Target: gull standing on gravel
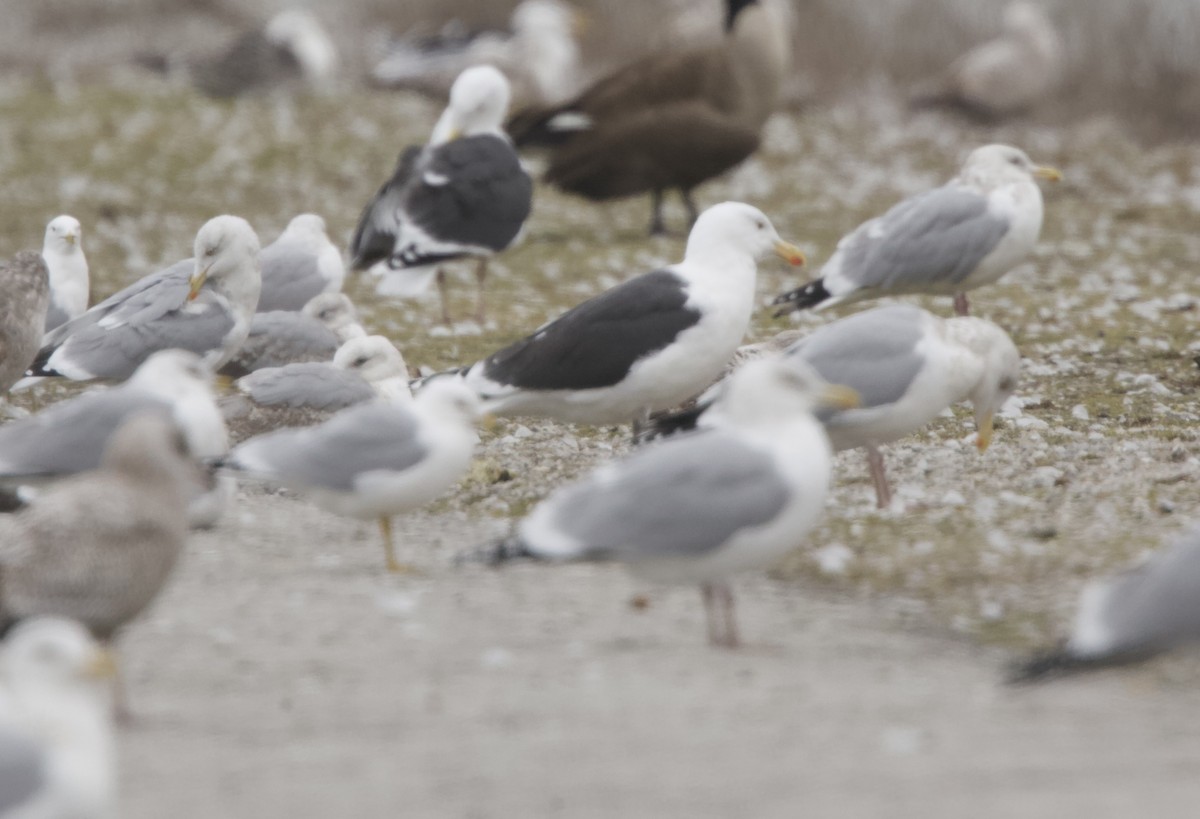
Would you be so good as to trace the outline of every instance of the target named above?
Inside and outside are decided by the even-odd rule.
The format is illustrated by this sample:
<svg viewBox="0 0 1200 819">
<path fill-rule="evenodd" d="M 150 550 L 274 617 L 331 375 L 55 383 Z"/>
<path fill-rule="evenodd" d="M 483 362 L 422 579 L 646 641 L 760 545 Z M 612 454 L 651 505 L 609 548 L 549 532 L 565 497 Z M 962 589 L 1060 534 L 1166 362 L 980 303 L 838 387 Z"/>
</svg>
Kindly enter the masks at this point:
<svg viewBox="0 0 1200 819">
<path fill-rule="evenodd" d="M 184 436 L 173 421 L 159 411 L 136 415 L 113 434 L 98 469 L 68 478 L 39 493 L 29 505 L 13 515 L 0 516 L 0 612 L 8 623 L 42 615 L 65 616 L 83 623 L 99 641 L 110 642 L 121 627 L 139 615 L 159 593 L 183 549 L 187 534 L 186 501 L 195 470 Z"/>
<path fill-rule="evenodd" d="M 532 207 L 532 183 L 502 125 L 509 104 L 510 88 L 503 74 L 489 65 L 466 69 L 453 84 L 448 105 L 434 129 L 428 146 L 411 146 L 402 153 L 394 173 L 364 209 L 350 245 L 353 269 L 368 269 L 383 276 L 377 291 L 384 295 L 413 296 L 425 289 L 436 275 L 442 302 L 442 322 L 450 324 L 442 263 L 456 258 L 477 257 L 478 294 L 475 320 L 481 324 L 485 321 L 484 283 L 490 257 L 514 243 Z"/>
<path fill-rule="evenodd" d="M 246 339 L 260 294 L 259 241 L 251 226 L 242 218 L 223 214 L 208 221 L 195 236 L 194 258 L 147 277 L 115 294 L 48 335 L 28 374 L 32 376 L 62 376 L 73 380 L 126 379 L 155 351 L 171 348 L 186 349 L 202 356 L 206 366 L 215 370 L 227 362 Z"/>
<path fill-rule="evenodd" d="M 357 312 L 349 297 L 339 292 L 318 294 L 299 311 L 281 310 L 256 313 L 252 318 L 248 337 L 231 359 L 219 372 L 224 376 L 239 377 L 264 368 L 280 367 L 290 363 L 329 360 L 341 344 L 351 339 L 364 337 L 367 333 L 357 319 Z"/>
<path fill-rule="evenodd" d="M 18 382 L 38 353 L 50 299 L 49 288 L 49 276 L 46 263 L 37 251 L 28 250 L 19 252 L 10 260 L 0 260 L 0 393 L 6 392 Z"/>
<path fill-rule="evenodd" d="M 854 389 L 862 399 L 857 408 L 818 413 L 835 451 L 865 447 L 879 509 L 891 506 L 891 492 L 878 446 L 912 434 L 936 419 L 947 407 L 964 400 L 972 401 L 977 429 L 977 447 L 981 453 L 991 444 L 993 416 L 1013 393 L 1019 377 L 1020 357 L 1015 345 L 1003 330 L 987 320 L 967 316 L 943 319 L 914 306 L 894 305 L 864 311 L 825 325 L 786 348 L 784 357 L 812 368 L 825 380 Z M 708 427 L 721 424 L 720 384 L 694 408 L 654 421 L 659 434 L 695 426 Z"/>
<path fill-rule="evenodd" d="M 973 150 L 956 177 L 943 186 L 904 200 L 879 217 L 868 221 L 840 240 L 837 249 L 822 269 L 822 277 L 778 297 L 774 303 L 785 305 L 776 315 L 807 308 L 824 309 L 841 304 L 885 296 L 914 293 L 953 295 L 956 314 L 968 315 L 967 291 L 993 282 L 1029 257 L 1038 239 L 1043 221 L 1043 201 L 1034 177 L 1056 181 L 1062 177 L 1056 169 L 1035 165 L 1021 149 L 994 143 Z"/>
<path fill-rule="evenodd" d="M 746 569 L 765 567 L 799 545 L 821 514 L 829 486 L 832 458 L 829 441 L 813 413 L 823 405 L 852 406 L 856 399 L 852 390 L 831 386 L 813 372 L 773 358 L 750 362 L 732 376 L 726 398 L 726 423 L 719 428 L 670 439 L 603 466 L 579 482 L 555 491 L 521 523 L 515 543 L 504 543 L 484 558 L 492 561 L 524 556 L 547 560 L 616 560 L 627 563 L 633 572 L 656 582 L 700 584 L 706 609 L 710 643 L 733 648 L 738 642 L 729 576 Z"/>
<path fill-rule="evenodd" d="M 224 466 L 306 492 L 320 506 L 332 512 L 358 518 L 379 520 L 388 571 L 404 571 L 408 568 L 396 559 L 391 530 L 391 517 L 432 501 L 456 483 L 469 466 L 478 438 L 474 425 L 480 409 L 475 395 L 456 379 L 441 379 L 430 383 L 411 402 L 381 401 L 344 410 L 317 427 L 280 430 L 248 440 L 234 448 Z"/>
<path fill-rule="evenodd" d="M 743 203 L 725 202 L 703 212 L 690 233 L 683 262 L 630 279 L 578 305 L 528 336 L 468 368 L 462 377 L 481 398 L 487 411 L 500 415 L 536 415 L 594 425 L 644 421 L 650 413 L 672 407 L 698 393 L 719 377 L 744 337 L 754 306 L 757 260 L 773 252 L 795 265 L 805 261 L 799 249 L 783 241 L 762 211 Z"/>
<path fill-rule="evenodd" d="M 49 273 L 50 303 L 44 326 L 44 332 L 49 332 L 64 323 L 79 316 L 86 311 L 89 297 L 89 267 L 82 248 L 81 226 L 78 220 L 68 215 L 60 215 L 49 222 L 46 229 L 42 254 Z"/>
<path fill-rule="evenodd" d="M 110 819 L 116 815 L 117 771 L 110 691 L 115 666 L 110 655 L 95 644 L 81 624 L 57 617 L 36 618 L 14 628 L 0 647 L 0 815 L 9 819 Z"/>
<path fill-rule="evenodd" d="M 262 249 L 260 255 L 262 287 L 257 309 L 260 313 L 272 311 L 298 311 L 319 294 L 340 292 L 345 278 L 345 268 L 340 251 L 327 237 L 325 220 L 317 214 L 307 213 L 294 217 L 279 238 Z"/>
<path fill-rule="evenodd" d="M 240 394 L 223 398 L 220 405 L 236 441 L 285 426 L 309 426 L 327 419 L 334 412 L 378 398 L 401 403 L 411 399 L 407 366 L 399 350 L 384 336 L 375 335 L 349 340 L 338 349 L 332 362 L 305 362 L 257 370 L 239 379 L 235 384 Z"/>
<path fill-rule="evenodd" d="M 196 459 L 215 459 L 228 453 L 229 435 L 210 388 L 211 375 L 196 355 L 182 350 L 165 350 L 150 356 L 124 384 L 105 389 L 97 389 L 52 405 L 38 413 L 0 426 L 0 482 L 9 486 L 24 486 L 97 468 L 113 433 L 133 416 L 150 410 L 168 413 L 182 430 L 192 454 Z M 230 488 L 213 482 L 197 468 L 189 518 L 193 525 L 207 525 L 216 521 Z"/>
<path fill-rule="evenodd" d="M 1143 660 L 1182 645 L 1200 640 L 1200 530 L 1193 530 L 1170 547 L 1157 553 L 1139 565 L 1107 578 L 1093 582 L 1083 590 L 1072 632 L 1060 648 L 1028 660 L 1014 667 L 1010 682 L 1028 682 L 1054 675 Z"/>
</svg>

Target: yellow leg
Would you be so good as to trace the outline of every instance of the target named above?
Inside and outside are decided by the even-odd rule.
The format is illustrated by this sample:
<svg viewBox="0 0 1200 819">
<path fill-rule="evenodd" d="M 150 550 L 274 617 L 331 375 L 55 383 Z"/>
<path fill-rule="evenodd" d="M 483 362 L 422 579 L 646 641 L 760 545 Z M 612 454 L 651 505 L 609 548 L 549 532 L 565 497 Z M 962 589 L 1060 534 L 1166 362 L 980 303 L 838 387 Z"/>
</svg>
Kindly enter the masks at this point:
<svg viewBox="0 0 1200 819">
<path fill-rule="evenodd" d="M 379 517 L 379 525 L 383 540 L 387 570 L 393 573 L 406 573 L 410 574 L 419 572 L 416 568 L 410 565 L 399 562 L 396 557 L 391 528 L 391 519 L 387 517 Z"/>
</svg>

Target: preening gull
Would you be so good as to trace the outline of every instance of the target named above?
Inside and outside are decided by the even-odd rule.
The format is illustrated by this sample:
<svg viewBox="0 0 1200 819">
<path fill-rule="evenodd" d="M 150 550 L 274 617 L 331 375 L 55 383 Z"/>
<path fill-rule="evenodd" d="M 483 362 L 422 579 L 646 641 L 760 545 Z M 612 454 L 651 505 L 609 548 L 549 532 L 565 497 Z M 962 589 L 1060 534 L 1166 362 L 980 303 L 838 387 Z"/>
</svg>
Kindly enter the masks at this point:
<svg viewBox="0 0 1200 819">
<path fill-rule="evenodd" d="M 992 120 L 1020 113 L 1036 105 L 1059 88 L 1065 73 L 1065 48 L 1058 32 L 1042 5 L 1024 0 L 1014 0 L 1004 8 L 1002 23 L 1003 29 L 999 36 L 978 45 L 960 57 L 936 84 L 915 94 L 911 102 L 914 106 L 945 106 L 956 107 L 985 120 Z"/>
<path fill-rule="evenodd" d="M 42 254 L 49 273 L 50 301 L 43 332 L 48 332 L 85 312 L 89 297 L 89 268 L 82 249 L 81 226 L 78 220 L 68 215 L 60 215 L 49 222 L 46 229 Z"/>
<path fill-rule="evenodd" d="M 824 266 L 820 278 L 776 298 L 775 304 L 786 304 L 776 315 L 811 307 L 817 309 L 883 296 L 911 293 L 954 295 L 956 313 L 964 316 L 969 310 L 966 291 L 995 281 L 1030 256 L 1040 234 L 1043 218 L 1042 195 L 1033 177 L 1060 180 L 1061 174 L 1053 168 L 1035 165 L 1023 151 L 1007 145 L 992 144 L 977 148 L 969 155 L 957 177 L 940 187 L 901 201 L 882 216 L 866 222 L 839 241 L 837 249 Z"/>
<path fill-rule="evenodd" d="M 307 213 L 294 217 L 276 240 L 262 249 L 260 255 L 262 286 L 257 312 L 301 310 L 310 300 L 322 293 L 335 293 L 341 291 L 345 275 L 345 268 L 340 251 L 328 238 L 324 219 L 316 214 Z"/>
<path fill-rule="evenodd" d="M 557 188 L 594 200 L 607 200 L 651 192 L 653 199 L 652 234 L 665 232 L 661 209 L 664 192 L 678 189 L 693 223 L 698 215 L 690 193 L 696 186 L 735 167 L 758 149 L 762 127 L 778 105 L 782 82 L 790 68 L 789 32 L 776 17 L 775 10 L 755 0 L 726 0 L 725 36 L 720 42 L 689 50 L 660 50 L 600 79 L 568 103 L 517 112 L 508 128 L 519 148 L 543 148 L 549 151 L 549 164 L 543 179 Z"/>
<path fill-rule="evenodd" d="M 377 291 L 385 295 L 411 296 L 423 291 L 436 276 L 442 299 L 442 321 L 449 324 L 444 275 L 439 264 L 456 258 L 477 257 L 478 293 L 475 319 L 482 323 L 485 317 L 484 287 L 489 257 L 514 243 L 531 209 L 532 183 L 501 126 L 509 103 L 509 85 L 503 74 L 489 65 L 464 70 L 452 87 L 449 103 L 435 127 L 428 145 L 405 148 L 391 178 L 383 185 L 363 211 L 349 248 L 354 269 L 369 269 L 383 277 Z"/>
<path fill-rule="evenodd" d="M 248 338 L 220 371 L 222 375 L 238 377 L 263 368 L 278 367 L 297 362 L 330 360 L 340 344 L 350 339 L 366 336 L 365 330 L 358 321 L 355 308 L 348 296 L 339 292 L 318 294 L 298 312 L 283 310 L 256 313 L 252 318 Z"/>
<path fill-rule="evenodd" d="M 0 426 L 0 481 L 8 485 L 24 485 L 98 468 L 111 435 L 125 422 L 142 411 L 155 410 L 168 412 L 183 432 L 192 455 L 199 459 L 214 459 L 227 453 L 229 446 L 228 432 L 209 385 L 211 375 L 196 355 L 180 350 L 166 350 L 153 354 L 125 383 L 108 389 L 97 389 L 52 405 L 34 415 Z M 216 520 L 229 489 L 198 471 L 189 518 L 193 525 L 208 525 Z"/>
<path fill-rule="evenodd" d="M 48 334 L 28 374 L 35 376 L 61 376 L 75 380 L 102 378 L 126 379 L 155 351 L 171 348 L 188 350 L 202 356 L 206 367 L 216 370 L 229 360 L 246 339 L 261 287 L 258 238 L 249 224 L 238 216 L 222 215 L 209 220 L 195 236 L 194 257 L 136 282 Z"/>
<path fill-rule="evenodd" d="M 236 441 L 284 426 L 307 426 L 326 420 L 334 412 L 378 398 L 401 403 L 411 398 L 407 366 L 399 350 L 385 337 L 376 335 L 347 340 L 337 351 L 332 362 L 307 362 L 257 370 L 235 382 L 239 394 L 222 399 L 221 406 Z"/>
<path fill-rule="evenodd" d="M 0 648 L 0 815 L 10 819 L 43 817 L 47 819 L 109 819 L 116 815 L 117 770 L 115 741 L 109 697 L 115 666 L 109 654 L 98 647 L 80 624 L 63 618 L 42 617 L 15 626 Z"/>
<path fill-rule="evenodd" d="M 822 512 L 829 485 L 832 459 L 829 441 L 813 414 L 823 404 L 852 405 L 856 397 L 849 389 L 830 386 L 814 373 L 773 358 L 750 362 L 733 375 L 727 394 L 727 424 L 701 433 L 669 439 L 599 468 L 581 481 L 554 492 L 521 523 L 515 543 L 506 541 L 485 557 L 496 560 L 525 555 L 547 560 L 620 560 L 635 572 L 654 581 L 699 584 L 703 593 L 711 643 L 732 647 L 738 642 L 729 577 L 739 571 L 766 566 L 800 544 Z"/>
<path fill-rule="evenodd" d="M 794 264 L 804 263 L 800 250 L 782 240 L 763 212 L 746 204 L 727 202 L 705 210 L 692 229 L 683 261 L 629 280 L 577 306 L 527 337 L 468 368 L 463 377 L 482 399 L 488 411 L 501 415 L 543 415 L 566 421 L 593 424 L 640 422 L 651 412 L 672 407 L 701 391 L 721 374 L 745 334 L 754 305 L 756 260 L 774 252 Z"/>
<path fill-rule="evenodd" d="M 1010 682 L 1027 682 L 1058 674 L 1142 660 L 1200 638 L 1200 530 L 1194 530 L 1139 565 L 1113 576 L 1093 582 L 1083 592 L 1072 632 L 1060 648 L 1028 660 L 1014 669 Z"/>
<path fill-rule="evenodd" d="M 440 100 L 445 99 L 455 78 L 465 69 L 473 65 L 490 64 L 499 68 L 512 80 L 516 98 L 530 104 L 551 104 L 562 100 L 578 89 L 581 72 L 581 57 L 577 37 L 584 27 L 585 19 L 579 10 L 560 0 L 522 0 L 513 11 L 510 22 L 511 31 L 470 31 L 460 20 L 451 21 L 434 35 L 413 31 L 389 44 L 386 55 L 371 69 L 372 82 L 382 86 L 416 90 Z"/>
<path fill-rule="evenodd" d="M 420 507 L 438 497 L 456 483 L 469 466 L 478 438 L 473 425 L 479 410 L 477 398 L 456 379 L 440 379 L 429 384 L 410 402 L 380 401 L 347 409 L 317 427 L 280 430 L 253 438 L 235 447 L 225 466 L 307 492 L 319 506 L 339 514 L 378 521 L 382 534 L 388 571 L 403 571 L 407 568 L 396 559 L 391 532 L 391 516 Z"/>
<path fill-rule="evenodd" d="M 106 445 L 99 468 L 67 478 L 43 490 L 18 514 L 0 517 L 0 610 L 8 622 L 41 615 L 59 615 L 80 621 L 101 641 L 111 641 L 118 629 L 136 617 L 157 596 L 181 553 L 187 534 L 186 507 L 196 468 L 190 457 L 186 440 L 177 425 L 160 411 L 141 412 L 122 424 Z"/>
<path fill-rule="evenodd" d="M 6 392 L 20 379 L 38 352 L 49 303 L 49 276 L 46 263 L 37 251 L 19 251 L 11 260 L 0 260 L 0 393 Z"/>
<path fill-rule="evenodd" d="M 326 86 L 337 72 L 338 54 L 333 42 L 315 15 L 305 9 L 291 8 L 279 12 L 265 24 L 246 31 L 218 52 L 202 56 L 193 55 L 179 58 L 172 54 L 149 53 L 138 55 L 137 62 L 150 69 L 181 77 L 205 93 L 215 97 L 226 97 L 307 87 L 320 88 Z"/>
<path fill-rule="evenodd" d="M 991 442 L 993 416 L 1013 393 L 1019 376 L 1020 356 L 1009 336 L 995 324 L 975 317 L 940 318 L 912 305 L 892 305 L 864 311 L 825 325 L 789 346 L 783 356 L 815 370 L 825 380 L 852 388 L 862 397 L 858 408 L 818 413 L 835 450 L 865 447 L 879 508 L 890 506 L 891 494 L 879 446 L 914 433 L 936 419 L 948 406 L 969 399 L 973 404 L 977 429 L 977 448 L 982 452 Z M 654 422 L 659 431 L 721 424 L 719 385 L 694 408 Z"/>
</svg>

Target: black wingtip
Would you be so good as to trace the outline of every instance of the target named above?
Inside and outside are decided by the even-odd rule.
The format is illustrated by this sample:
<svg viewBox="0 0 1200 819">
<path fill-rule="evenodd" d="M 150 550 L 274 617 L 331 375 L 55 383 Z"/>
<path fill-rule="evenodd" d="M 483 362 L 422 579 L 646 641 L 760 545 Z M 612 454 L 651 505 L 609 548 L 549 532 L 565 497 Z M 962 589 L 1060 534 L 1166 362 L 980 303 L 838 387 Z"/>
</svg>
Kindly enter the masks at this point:
<svg viewBox="0 0 1200 819">
<path fill-rule="evenodd" d="M 640 444 L 681 433 L 688 432 L 696 429 L 700 417 L 708 407 L 706 404 L 699 404 L 693 407 L 676 412 L 663 414 L 652 418 L 646 428 L 638 434 L 638 443 Z"/>
<path fill-rule="evenodd" d="M 493 567 L 505 563 L 523 559 L 537 560 L 537 556 L 530 551 L 519 535 L 514 534 L 506 537 L 499 538 L 479 547 L 459 554 L 455 559 L 455 565 L 461 565 L 475 563 Z"/>
<path fill-rule="evenodd" d="M 1034 683 L 1069 674 L 1093 664 L 1063 649 L 1056 649 L 1035 655 L 1014 663 L 1007 670 L 1004 683 L 1015 686 Z"/>
<path fill-rule="evenodd" d="M 823 283 L 823 279 L 817 279 L 799 288 L 780 295 L 772 301 L 772 305 L 786 305 L 774 313 L 774 317 L 782 317 L 794 311 L 815 307 L 830 298 L 830 294 L 826 289 Z"/>
</svg>

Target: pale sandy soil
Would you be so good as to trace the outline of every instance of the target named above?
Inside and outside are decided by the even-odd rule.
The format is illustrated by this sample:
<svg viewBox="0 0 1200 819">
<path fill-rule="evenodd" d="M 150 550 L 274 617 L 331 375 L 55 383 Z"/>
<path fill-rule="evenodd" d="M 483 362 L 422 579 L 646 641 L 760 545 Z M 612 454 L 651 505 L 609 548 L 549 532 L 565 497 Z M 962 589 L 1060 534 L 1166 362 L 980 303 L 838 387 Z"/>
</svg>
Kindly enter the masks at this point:
<svg viewBox="0 0 1200 819">
<path fill-rule="evenodd" d="M 136 722 L 121 738 L 126 817 L 665 817 L 797 816 L 1064 817 L 1192 816 L 1200 789 L 1200 732 L 1194 658 L 1182 657 L 1140 668 L 1014 691 L 997 683 L 1006 655 L 909 623 L 881 606 L 753 576 L 738 585 L 746 648 L 730 654 L 705 645 L 698 596 L 690 589 L 652 590 L 650 609 L 636 612 L 627 600 L 642 589 L 617 567 L 520 565 L 500 570 L 452 565 L 452 555 L 497 533 L 503 525 L 451 515 L 410 517 L 398 527 L 421 576 L 386 576 L 373 527 L 327 516 L 292 497 L 252 493 L 218 530 L 194 538 L 182 570 L 152 615 L 129 632 L 124 644 Z"/>
</svg>

